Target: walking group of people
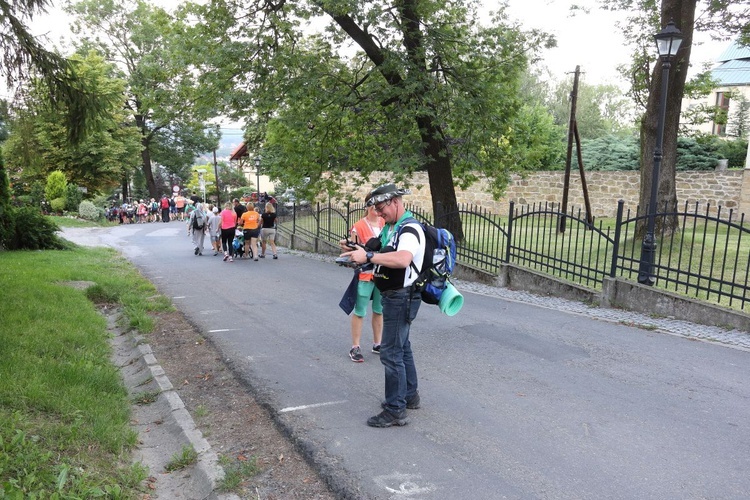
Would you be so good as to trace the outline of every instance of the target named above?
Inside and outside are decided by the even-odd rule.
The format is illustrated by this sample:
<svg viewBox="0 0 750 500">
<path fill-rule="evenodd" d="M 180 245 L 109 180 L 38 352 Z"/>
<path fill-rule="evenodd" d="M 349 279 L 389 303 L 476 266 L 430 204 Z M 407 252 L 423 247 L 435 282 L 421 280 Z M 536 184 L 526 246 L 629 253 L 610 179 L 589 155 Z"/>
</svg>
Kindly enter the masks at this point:
<svg viewBox="0 0 750 500">
<path fill-rule="evenodd" d="M 276 233 L 276 209 L 270 201 L 266 203 L 262 214 L 252 203 L 243 204 L 236 198 L 231 202 L 226 202 L 222 211 L 210 204 L 204 208 L 203 203 L 195 203 L 195 208 L 187 213 L 187 233 L 191 236 L 195 255 L 203 255 L 205 236 L 209 237 L 214 256 L 222 254 L 224 262 L 233 262 L 235 257 L 257 261 L 261 258 L 265 258 L 267 247 L 270 246 L 273 259 L 279 259 L 275 241 Z M 238 241 L 240 246 L 236 248 Z"/>
<path fill-rule="evenodd" d="M 117 221 L 121 224 L 146 223 L 160 222 L 183 221 L 195 207 L 200 200 L 197 196 L 188 198 L 180 194 L 169 197 L 163 195 L 158 201 L 154 198 L 147 200 L 141 199 L 137 202 L 125 202 L 118 206 L 114 204 L 106 210 L 106 215 L 109 221 Z"/>
</svg>

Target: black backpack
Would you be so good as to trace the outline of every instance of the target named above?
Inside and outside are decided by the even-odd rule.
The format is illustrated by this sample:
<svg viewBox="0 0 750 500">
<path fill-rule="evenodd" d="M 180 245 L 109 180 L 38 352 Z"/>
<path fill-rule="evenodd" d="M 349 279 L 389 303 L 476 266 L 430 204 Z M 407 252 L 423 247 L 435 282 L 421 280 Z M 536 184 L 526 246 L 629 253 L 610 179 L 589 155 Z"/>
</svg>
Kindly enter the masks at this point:
<svg viewBox="0 0 750 500">
<path fill-rule="evenodd" d="M 204 228 L 205 222 L 205 217 L 204 213 L 200 210 L 195 210 L 193 214 L 193 221 L 192 225 L 193 229 L 199 230 Z"/>
<path fill-rule="evenodd" d="M 443 228 L 438 228 L 427 223 L 420 222 L 413 218 L 406 218 L 399 228 L 399 236 L 403 224 L 415 222 L 422 226 L 425 237 L 425 251 L 423 264 L 418 277 L 414 284 L 421 292 L 422 301 L 431 304 L 438 304 L 455 267 L 457 253 L 455 239 L 451 232 Z M 412 261 L 411 267 L 415 267 Z"/>
</svg>

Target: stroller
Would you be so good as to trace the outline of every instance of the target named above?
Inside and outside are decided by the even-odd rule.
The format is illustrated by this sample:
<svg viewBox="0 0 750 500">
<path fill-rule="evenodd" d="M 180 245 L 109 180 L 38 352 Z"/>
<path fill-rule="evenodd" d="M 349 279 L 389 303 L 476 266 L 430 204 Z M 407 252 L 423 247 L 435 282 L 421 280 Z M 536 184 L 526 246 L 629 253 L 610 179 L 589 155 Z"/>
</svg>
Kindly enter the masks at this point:
<svg viewBox="0 0 750 500">
<path fill-rule="evenodd" d="M 240 228 L 235 231 L 235 236 L 232 243 L 232 250 L 231 254 L 233 259 L 237 259 L 241 258 L 244 254 L 244 237 L 243 232 Z"/>
</svg>

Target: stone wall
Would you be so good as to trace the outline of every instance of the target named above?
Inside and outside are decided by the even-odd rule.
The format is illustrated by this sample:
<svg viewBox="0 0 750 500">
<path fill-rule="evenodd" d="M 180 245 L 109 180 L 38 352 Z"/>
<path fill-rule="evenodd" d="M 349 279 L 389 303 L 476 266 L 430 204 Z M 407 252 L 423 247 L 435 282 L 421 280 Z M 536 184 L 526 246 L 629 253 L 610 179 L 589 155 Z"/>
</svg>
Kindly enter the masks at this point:
<svg viewBox="0 0 750 500">
<path fill-rule="evenodd" d="M 676 193 L 681 209 L 687 201 L 691 206 L 698 202 L 700 212 L 704 212 L 706 203 L 710 203 L 712 215 L 716 213 L 716 207 L 721 204 L 723 215 L 730 209 L 750 214 L 750 170 L 678 172 L 676 176 Z M 498 200 L 492 198 L 486 180 L 480 180 L 465 191 L 457 188 L 458 202 L 476 205 L 494 214 L 507 215 L 510 201 L 523 205 L 537 203 L 562 203 L 564 172 L 560 171 L 532 172 L 526 176 L 514 175 L 503 197 Z M 593 216 L 598 217 L 616 217 L 618 199 L 625 201 L 625 208 L 634 211 L 637 207 L 640 182 L 640 171 L 594 171 L 585 174 Z M 406 201 L 428 212 L 432 210 L 430 192 L 426 172 L 421 172 L 414 175 L 410 184 L 412 195 L 405 197 Z M 571 172 L 568 209 L 585 211 L 582 185 L 579 172 Z M 356 199 L 362 200 L 371 188 L 387 181 L 381 176 L 372 176 L 372 182 L 356 188 L 353 177 L 348 180 L 345 192 L 353 194 Z"/>
</svg>

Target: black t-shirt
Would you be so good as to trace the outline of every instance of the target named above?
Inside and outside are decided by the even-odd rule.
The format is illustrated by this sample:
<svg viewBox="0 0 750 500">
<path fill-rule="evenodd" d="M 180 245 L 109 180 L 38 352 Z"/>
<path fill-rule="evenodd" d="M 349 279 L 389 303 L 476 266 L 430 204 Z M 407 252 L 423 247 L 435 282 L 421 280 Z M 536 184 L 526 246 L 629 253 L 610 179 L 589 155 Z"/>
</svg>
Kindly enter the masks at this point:
<svg viewBox="0 0 750 500">
<path fill-rule="evenodd" d="M 247 210 L 245 206 L 241 204 L 239 204 L 234 207 L 234 210 L 236 214 L 238 219 L 242 216 L 242 214 L 246 212 Z"/>
<path fill-rule="evenodd" d="M 262 223 L 262 227 L 265 228 L 275 228 L 276 213 L 272 213 L 266 212 L 262 214 L 261 213 Z"/>
</svg>

